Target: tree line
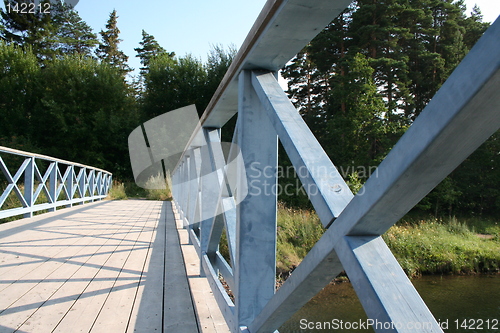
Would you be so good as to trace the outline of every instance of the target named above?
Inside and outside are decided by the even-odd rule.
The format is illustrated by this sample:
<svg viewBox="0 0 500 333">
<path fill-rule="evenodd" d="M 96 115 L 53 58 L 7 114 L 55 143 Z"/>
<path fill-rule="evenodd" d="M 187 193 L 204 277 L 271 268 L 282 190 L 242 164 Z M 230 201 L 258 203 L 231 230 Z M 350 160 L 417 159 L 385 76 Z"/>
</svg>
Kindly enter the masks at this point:
<svg viewBox="0 0 500 333">
<path fill-rule="evenodd" d="M 127 148 L 128 133 L 143 122 L 163 113 L 190 104 L 196 104 L 199 113 L 204 110 L 236 53 L 234 49 L 214 46 L 205 63 L 190 55 L 180 57 L 160 46 L 153 36 L 144 31 L 135 51 L 141 62 L 140 74 L 132 79 L 127 56 L 118 48 L 121 43 L 117 11 L 112 11 L 103 29 L 96 35 L 72 7 L 62 4 L 52 5 L 50 13 L 37 12 L 30 14 L 7 10 L 7 4 L 29 3 L 29 0 L 4 0 L 5 8 L 0 13 L 0 145 L 32 151 L 96 166 L 112 171 L 118 179 L 126 180 L 132 177 Z M 370 170 L 382 160 L 489 25 L 483 22 L 481 12 L 476 6 L 468 16 L 463 1 L 441 0 L 356 0 L 283 68 L 282 75 L 288 82 L 288 94 L 334 163 L 343 170 L 351 170 L 345 175 L 354 189 L 359 188 L 368 175 L 359 170 Z M 417 207 L 435 214 L 465 212 L 480 214 L 497 212 L 500 205 L 498 194 L 500 175 L 497 167 L 500 149 L 497 133 L 425 198 Z M 299 197 L 281 197 L 291 205 L 305 205 L 306 199 Z M 290 163 L 281 153 L 280 164 L 286 168 Z M 232 121 L 225 132 L 231 134 Z M 282 182 L 296 182 L 290 178 Z"/>
<path fill-rule="evenodd" d="M 75 9 L 65 4 L 51 4 L 50 12 L 27 13 L 11 10 L 30 0 L 4 0 L 5 7 L 0 12 L 0 145 L 48 155 L 110 170 L 117 179 L 126 180 L 132 179 L 127 143 L 128 134 L 143 122 L 165 112 L 187 105 L 195 103 L 200 111 L 204 110 L 235 53 L 231 47 L 227 50 L 220 46 L 214 46 L 206 63 L 189 55 L 178 57 L 162 48 L 152 35 L 142 30 L 142 39 L 135 50 L 142 63 L 139 77 L 130 76 L 132 69 L 127 65 L 128 57 L 120 48 L 120 31 L 118 27 L 118 15 L 116 11 L 111 12 L 104 28 L 96 35 Z"/>
<path fill-rule="evenodd" d="M 454 69 L 482 35 L 490 24 L 483 22 L 480 10 L 476 5 L 468 16 L 463 0 L 356 0 L 339 17 L 334 20 L 291 61 L 285 67 L 283 75 L 288 81 L 288 94 L 337 167 L 347 170 L 355 170 L 346 175 L 354 189 L 358 189 L 369 175 L 364 172 L 379 164 L 404 132 L 413 122 Z M 497 213 L 500 206 L 499 189 L 500 173 L 498 169 L 500 147 L 497 132 L 419 204 L 416 208 L 436 214 L 475 213 Z"/>
</svg>

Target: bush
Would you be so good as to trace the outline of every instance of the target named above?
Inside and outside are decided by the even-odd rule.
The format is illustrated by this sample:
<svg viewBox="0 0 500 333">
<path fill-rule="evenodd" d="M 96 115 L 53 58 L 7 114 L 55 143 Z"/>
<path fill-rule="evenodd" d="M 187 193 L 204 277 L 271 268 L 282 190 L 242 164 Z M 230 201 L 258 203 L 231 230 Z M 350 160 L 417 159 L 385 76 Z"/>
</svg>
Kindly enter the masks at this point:
<svg viewBox="0 0 500 333">
<path fill-rule="evenodd" d="M 113 185 L 109 191 L 108 196 L 109 199 L 118 200 L 128 199 L 128 197 L 125 191 L 125 187 L 124 183 L 121 183 L 117 181 L 113 181 Z"/>
<path fill-rule="evenodd" d="M 154 200 L 159 200 L 163 201 L 168 200 L 168 201 L 172 200 L 170 176 L 168 174 L 166 179 L 161 179 L 163 178 L 159 175 L 155 177 L 151 177 L 145 185 L 151 189 L 146 189 L 147 194 L 146 195 L 147 199 Z"/>
</svg>

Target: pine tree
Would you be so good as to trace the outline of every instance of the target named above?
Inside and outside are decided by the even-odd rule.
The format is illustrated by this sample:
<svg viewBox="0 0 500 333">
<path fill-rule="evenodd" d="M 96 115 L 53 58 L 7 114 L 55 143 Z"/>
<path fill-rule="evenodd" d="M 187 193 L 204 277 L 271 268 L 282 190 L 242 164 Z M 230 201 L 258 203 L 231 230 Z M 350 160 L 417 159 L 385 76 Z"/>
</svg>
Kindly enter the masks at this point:
<svg viewBox="0 0 500 333">
<path fill-rule="evenodd" d="M 93 50 L 99 43 L 96 34 L 92 33 L 92 28 L 84 21 L 81 18 L 77 12 L 70 6 L 63 4 L 55 5 L 57 11 L 57 15 L 55 15 L 54 20 L 59 27 L 57 33 L 59 44 L 59 49 L 62 54 L 77 54 L 87 56 L 92 56 Z"/>
<path fill-rule="evenodd" d="M 298 54 L 282 71 L 282 76 L 288 80 L 288 88 L 287 92 L 291 100 L 310 128 L 317 134 L 319 140 L 328 116 L 326 106 L 328 102 L 329 84 L 329 72 L 323 72 L 319 70 L 317 64 L 312 61 L 306 47 L 303 51 Z"/>
<path fill-rule="evenodd" d="M 386 110 L 382 97 L 377 90 L 373 77 L 373 69 L 365 55 L 358 53 L 353 55 L 349 55 L 344 58 L 346 70 L 343 75 L 335 75 L 332 79 L 328 106 L 331 117 L 328 121 L 327 131 L 328 143 L 325 148 L 336 164 L 340 166 L 346 166 L 352 163 L 359 166 L 364 165 L 368 167 L 373 161 L 380 161 L 382 156 L 386 151 L 384 135 L 387 130 L 384 114 Z"/>
<path fill-rule="evenodd" d="M 483 23 L 483 16 L 479 7 L 475 5 L 472 10 L 471 15 L 461 22 L 461 24 L 465 29 L 465 34 L 463 40 L 465 44 L 468 49 L 472 48 L 477 41 L 483 34 L 490 25 L 489 23 Z"/>
<path fill-rule="evenodd" d="M 408 28 L 394 23 L 406 6 L 400 4 L 405 1 L 391 0 L 357 0 L 358 7 L 353 14 L 352 21 L 349 28 L 349 34 L 352 38 L 352 51 L 367 55 L 374 70 L 374 78 L 377 85 L 381 90 L 387 105 L 387 115 L 389 119 L 396 122 L 400 120 L 398 114 L 411 97 L 408 90 L 409 81 L 407 64 L 409 60 L 402 47 L 401 42 L 408 37 Z"/>
<path fill-rule="evenodd" d="M 100 34 L 102 39 L 102 41 L 96 50 L 96 54 L 99 59 L 104 62 L 109 64 L 114 67 L 118 68 L 124 75 L 132 70 L 127 64 L 128 58 L 123 51 L 119 50 L 118 45 L 122 41 L 119 37 L 120 31 L 117 26 L 117 20 L 118 18 L 116 10 L 110 13 L 109 19 L 106 25 L 106 31 L 101 30 Z"/>
<path fill-rule="evenodd" d="M 140 57 L 140 62 L 144 66 L 140 68 L 140 74 L 144 75 L 148 72 L 150 64 L 152 58 L 165 54 L 172 58 L 176 55 L 173 51 L 169 53 L 162 47 L 159 44 L 155 39 L 153 35 L 148 34 L 145 30 L 142 30 L 142 40 L 139 44 L 143 47 L 134 49 L 137 53 L 136 57 Z"/>
<path fill-rule="evenodd" d="M 57 47 L 54 46 L 57 44 L 57 26 L 54 21 L 52 13 L 37 10 L 35 13 L 23 13 L 19 10 L 24 6 L 29 5 L 33 1 L 25 0 L 4 0 L 5 9 L 0 9 L 0 13 L 4 27 L 1 38 L 10 43 L 25 47 L 29 46 L 37 56 L 38 60 L 43 62 L 49 59 L 53 59 L 57 53 Z M 44 0 L 41 3 L 42 9 L 45 4 L 50 4 L 50 0 Z"/>
<path fill-rule="evenodd" d="M 6 41 L 24 47 L 30 47 L 40 60 L 45 66 L 48 61 L 66 54 L 77 54 L 90 56 L 94 47 L 98 44 L 97 38 L 90 27 L 83 21 L 75 10 L 71 6 L 60 3 L 53 3 L 48 0 L 41 3 L 41 7 L 37 7 L 36 13 L 21 13 L 19 9 L 22 3 L 33 3 L 26 0 L 4 0 L 6 6 L 5 10 L 1 10 L 2 20 L 4 27 L 1 37 Z M 39 8 L 43 9 L 45 4 L 50 5 L 50 13 L 44 11 L 40 11 Z M 8 3 L 11 7 L 6 7 Z"/>
</svg>

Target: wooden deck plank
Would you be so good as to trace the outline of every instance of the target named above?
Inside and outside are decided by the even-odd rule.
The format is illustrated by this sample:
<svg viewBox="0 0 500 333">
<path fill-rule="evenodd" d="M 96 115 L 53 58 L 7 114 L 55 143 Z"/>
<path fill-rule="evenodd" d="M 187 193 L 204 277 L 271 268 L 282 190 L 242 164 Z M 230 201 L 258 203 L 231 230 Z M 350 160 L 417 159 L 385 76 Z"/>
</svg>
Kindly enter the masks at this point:
<svg viewBox="0 0 500 333">
<path fill-rule="evenodd" d="M 169 209 L 166 215 L 166 240 L 165 273 L 164 313 L 164 323 L 163 332 L 194 333 L 199 331 L 196 314 L 193 305 L 190 288 L 186 274 L 184 259 L 180 247 L 180 243 L 175 218 L 169 202 Z"/>
<path fill-rule="evenodd" d="M 193 248 L 181 248 L 177 226 L 170 203 L 140 200 L 128 200 L 88 204 L 0 225 L 0 333 L 17 332 L 170 332 L 229 332 L 218 329 L 220 322 L 216 321 L 208 283 L 198 276 L 200 267 L 193 268 L 199 261 Z M 198 325 L 197 314 L 211 319 Z M 195 260 L 187 266 L 190 276 L 186 276 L 185 259 Z M 199 300 L 192 300 L 192 292 L 198 294 Z M 190 251 L 189 258 L 183 258 Z"/>
<path fill-rule="evenodd" d="M 71 247 L 61 243 L 58 255 L 50 257 L 43 251 L 37 256 L 42 258 L 42 263 L 38 265 L 23 265 L 23 267 L 33 268 L 28 273 L 12 283 L 0 293 L 0 309 L 3 323 L 7 324 L 11 327 L 18 327 L 24 323 L 29 324 L 28 320 L 37 310 L 40 306 L 45 305 L 47 300 L 65 284 L 85 263 L 79 257 L 89 257 L 84 252 L 90 250 L 93 254 L 99 249 L 90 245 L 97 239 L 84 235 L 77 240 Z M 32 242 L 38 245 L 48 242 L 43 239 L 44 232 L 39 235 L 35 235 L 31 232 L 26 235 L 31 237 Z M 25 246 L 21 246 L 18 250 L 21 255 L 31 258 L 34 255 L 28 252 Z M 51 222 L 44 227 L 44 231 L 55 229 Z M 60 228 L 59 224 L 60 220 L 54 222 L 57 226 L 55 230 Z"/>
<path fill-rule="evenodd" d="M 133 288 L 135 285 L 135 277 L 128 279 L 122 276 L 121 281 L 117 281 L 129 254 L 133 247 L 130 243 L 130 239 L 124 238 L 124 244 L 119 244 L 115 250 L 110 255 L 102 267 L 89 282 L 82 294 L 71 307 L 56 328 L 54 332 L 66 332 L 74 330 L 74 323 L 78 321 L 78 332 L 89 332 L 93 329 L 97 330 L 99 325 L 106 325 L 106 321 L 102 321 L 97 323 L 96 320 L 103 308 L 110 294 L 119 290 L 117 283 L 120 284 L 120 288 Z M 134 275 L 139 275 L 142 271 L 133 271 Z M 145 217 L 136 217 L 137 222 Z M 131 230 L 137 227 L 132 225 Z M 154 206 L 147 209 L 154 209 Z M 107 319 L 115 319 L 113 317 Z"/>
<path fill-rule="evenodd" d="M 88 253 L 89 260 L 81 266 L 75 274 L 62 285 L 60 289 L 45 303 L 43 307 L 37 310 L 35 314 L 31 316 L 29 320 L 25 325 L 33 325 L 30 323 L 36 323 L 37 327 L 37 331 L 44 332 L 51 331 L 62 319 L 71 308 L 73 304 L 81 295 L 89 284 L 92 279 L 97 273 L 98 267 L 102 267 L 111 254 L 109 250 L 106 246 L 108 241 L 101 245 L 100 249 L 104 248 L 105 252 L 103 254 L 99 253 Z M 123 226 L 118 229 L 111 235 L 113 236 L 123 230 Z M 115 249 L 120 245 L 116 244 Z M 21 329 L 25 328 L 22 325 Z"/>
<path fill-rule="evenodd" d="M 179 237 L 181 247 L 186 267 L 186 272 L 190 286 L 194 305 L 198 316 L 200 331 L 204 333 L 229 333 L 230 331 L 211 290 L 209 283 L 206 278 L 200 276 L 200 260 L 194 247 L 189 244 L 189 239 L 188 230 L 183 228 L 183 223 L 174 209 L 174 216 Z"/>
<path fill-rule="evenodd" d="M 140 281 L 134 306 L 131 315 L 131 319 L 127 331 L 128 333 L 135 332 L 158 332 L 162 331 L 163 321 L 163 303 L 164 271 L 163 269 L 165 257 L 165 224 L 168 205 L 164 204 L 162 207 L 158 225 L 154 233 L 153 238 L 154 239 L 146 260 L 145 269 Z"/>
<path fill-rule="evenodd" d="M 35 239 L 36 235 L 27 234 L 26 237 L 29 241 L 25 241 L 26 245 L 18 246 L 15 251 L 20 258 L 15 262 L 22 261 L 14 270 L 8 270 L 8 274 L 2 274 L 2 285 L 0 291 L 8 287 L 10 288 L 9 294 L 12 294 L 12 285 L 17 282 L 34 281 L 37 275 L 44 274 L 54 265 L 58 266 L 68 261 L 72 263 L 78 263 L 82 259 L 90 255 L 84 252 L 94 253 L 99 248 L 100 244 L 95 245 L 99 240 L 90 233 L 86 235 L 82 235 L 73 242 L 69 244 L 59 243 L 53 244 L 52 240 L 46 240 Z M 101 235 L 105 229 L 94 230 L 94 234 Z M 5 269 L 5 265 L 0 265 L 1 269 Z M 0 247 L 4 247 L 3 241 Z M 108 228 L 112 228 L 111 224 Z"/>
<path fill-rule="evenodd" d="M 91 332 L 116 333 L 126 332 L 129 322 L 139 283 L 142 275 L 152 239 L 153 232 L 156 228 L 160 214 L 159 210 L 154 209 L 146 219 L 143 229 L 140 232 L 132 249 L 129 254 L 103 307 L 96 320 Z"/>
<path fill-rule="evenodd" d="M 80 207 L 74 207 L 62 211 L 36 216 L 28 220 L 24 219 L 0 225 L 0 268 L 0 279 L 4 276 L 8 275 L 11 281 L 15 275 L 20 277 L 32 268 L 31 265 L 38 266 L 50 258 L 57 257 L 62 250 L 60 244 L 67 244 L 67 246 L 73 246 L 76 242 L 81 241 L 81 236 L 77 234 L 66 237 L 61 237 L 61 235 L 55 235 L 49 238 L 40 236 L 45 232 L 57 230 L 61 232 L 68 227 L 68 217 L 71 212 L 77 217 L 82 208 Z M 97 210 L 97 204 L 88 204 Z M 89 223 L 88 221 L 82 220 L 80 224 Z M 81 228 L 81 224 L 73 227 L 76 228 Z M 58 216 L 57 220 L 52 216 Z M 43 256 L 39 255 L 43 252 Z"/>
</svg>

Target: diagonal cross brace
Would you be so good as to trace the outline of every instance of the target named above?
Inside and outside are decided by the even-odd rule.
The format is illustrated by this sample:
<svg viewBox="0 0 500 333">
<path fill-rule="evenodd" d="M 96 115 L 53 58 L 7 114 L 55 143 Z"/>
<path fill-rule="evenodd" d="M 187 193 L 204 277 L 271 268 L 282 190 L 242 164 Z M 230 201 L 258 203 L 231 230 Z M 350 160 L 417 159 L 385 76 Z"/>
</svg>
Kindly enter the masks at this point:
<svg viewBox="0 0 500 333">
<path fill-rule="evenodd" d="M 24 207 L 28 207 L 29 205 L 17 184 L 18 181 L 21 177 L 28 167 L 30 163 L 30 159 L 25 159 L 14 176 L 12 176 L 2 158 L 0 156 L 0 169 L 6 178 L 8 183 L 9 183 L 3 193 L 0 197 L 0 208 L 8 197 L 12 190 L 13 190 L 23 206 Z"/>
<path fill-rule="evenodd" d="M 353 280 L 353 284 L 367 313 L 374 319 L 404 324 L 412 320 L 430 324 L 424 332 L 438 332 L 442 331 L 430 312 L 420 298 L 379 236 L 397 221 L 500 127 L 500 96 L 498 92 L 500 85 L 500 20 L 496 20 L 453 73 L 433 99 L 379 167 L 377 173 L 367 181 L 361 195 L 355 196 L 286 282 L 269 302 L 249 327 L 250 332 L 269 332 L 277 328 L 342 270 L 342 265 Z M 262 74 L 254 73 L 253 84 L 271 120 L 284 108 L 290 109 L 291 103 L 281 89 L 271 73 Z M 391 278 L 395 285 L 388 291 L 380 286 Z M 391 332 L 406 332 L 405 328 L 394 327 Z"/>
<path fill-rule="evenodd" d="M 47 186 L 47 181 L 50 177 L 52 173 L 52 171 L 55 165 L 55 162 L 51 162 L 53 163 L 50 163 L 42 178 L 41 173 L 36 163 L 34 163 L 34 172 L 35 178 L 37 178 L 40 183 L 38 187 L 33 196 L 33 202 L 36 202 L 42 190 L 43 190 L 46 195 L 49 202 L 49 203 L 53 203 L 56 201 L 54 197 L 53 199 L 52 197 L 48 187 Z"/>
</svg>

